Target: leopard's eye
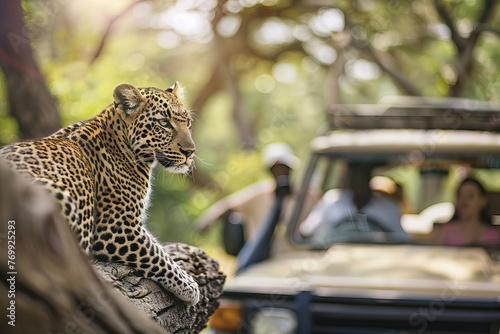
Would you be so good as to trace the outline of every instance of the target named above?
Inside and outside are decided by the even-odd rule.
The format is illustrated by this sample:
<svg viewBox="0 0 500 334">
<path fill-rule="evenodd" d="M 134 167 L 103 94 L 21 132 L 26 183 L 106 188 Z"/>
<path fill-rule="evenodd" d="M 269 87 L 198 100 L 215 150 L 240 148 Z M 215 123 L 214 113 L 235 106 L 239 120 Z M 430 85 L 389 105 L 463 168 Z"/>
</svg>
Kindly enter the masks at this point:
<svg viewBox="0 0 500 334">
<path fill-rule="evenodd" d="M 165 118 L 161 118 L 163 119 L 158 119 L 158 121 L 159 125 L 165 128 L 167 128 L 171 129 L 172 127 L 171 123 Z"/>
<path fill-rule="evenodd" d="M 187 121 L 187 126 L 190 131 L 192 128 L 192 121 L 190 120 Z"/>
</svg>

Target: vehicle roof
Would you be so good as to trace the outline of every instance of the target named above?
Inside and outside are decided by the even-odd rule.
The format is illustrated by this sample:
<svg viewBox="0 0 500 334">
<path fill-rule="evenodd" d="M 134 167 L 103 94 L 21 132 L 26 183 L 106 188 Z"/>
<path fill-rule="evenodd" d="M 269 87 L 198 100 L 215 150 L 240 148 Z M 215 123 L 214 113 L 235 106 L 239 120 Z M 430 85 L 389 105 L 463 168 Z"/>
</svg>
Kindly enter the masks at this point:
<svg viewBox="0 0 500 334">
<path fill-rule="evenodd" d="M 419 129 L 479 130 L 484 131 L 500 131 L 500 103 L 454 98 L 403 97 L 384 98 L 379 104 L 331 104 L 328 109 L 328 118 L 330 129 L 396 129 L 400 128 Z"/>
<path fill-rule="evenodd" d="M 483 131 L 451 130 L 394 129 L 372 129 L 370 130 L 335 130 L 326 135 L 317 137 L 312 141 L 311 146 L 313 152 L 318 153 L 350 153 L 363 152 L 380 153 L 403 152 L 415 150 L 426 152 L 446 152 L 455 153 L 466 152 L 489 153 L 500 153 L 500 134 Z"/>
</svg>

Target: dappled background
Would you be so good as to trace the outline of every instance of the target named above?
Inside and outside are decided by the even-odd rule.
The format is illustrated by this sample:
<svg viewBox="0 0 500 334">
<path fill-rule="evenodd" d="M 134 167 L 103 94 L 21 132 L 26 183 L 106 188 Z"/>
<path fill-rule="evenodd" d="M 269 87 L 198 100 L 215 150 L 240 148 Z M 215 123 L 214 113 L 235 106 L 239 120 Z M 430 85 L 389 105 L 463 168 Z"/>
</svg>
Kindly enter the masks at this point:
<svg viewBox="0 0 500 334">
<path fill-rule="evenodd" d="M 196 115 L 194 135 L 197 146 L 197 170 L 192 178 L 158 171 L 149 226 L 160 239 L 181 241 L 200 246 L 216 257 L 220 254 L 217 230 L 202 236 L 194 232 L 193 221 L 216 200 L 268 175 L 260 154 L 262 147 L 277 140 L 289 143 L 299 157 L 305 158 L 309 142 L 324 124 L 326 104 L 355 102 L 372 103 L 391 95 L 414 95 L 464 97 L 486 100 L 500 101 L 500 8 L 495 0 L 391 0 L 387 1 L 365 0 L 287 0 L 181 0 L 175 1 L 21 0 L 3 0 L 0 5 L 0 65 L 4 74 L 0 80 L 0 145 L 16 140 L 47 135 L 62 125 L 93 117 L 112 101 L 112 88 L 123 81 L 139 86 L 169 87 L 177 79 L 187 88 L 186 102 Z"/>
</svg>

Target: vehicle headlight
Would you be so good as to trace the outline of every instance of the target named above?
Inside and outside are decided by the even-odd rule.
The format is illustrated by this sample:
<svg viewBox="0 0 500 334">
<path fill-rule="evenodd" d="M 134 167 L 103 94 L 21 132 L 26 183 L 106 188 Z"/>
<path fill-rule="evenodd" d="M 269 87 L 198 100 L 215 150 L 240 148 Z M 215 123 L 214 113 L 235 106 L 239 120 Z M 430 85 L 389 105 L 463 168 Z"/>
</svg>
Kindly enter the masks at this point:
<svg viewBox="0 0 500 334">
<path fill-rule="evenodd" d="M 291 310 L 280 308 L 264 308 L 257 311 L 250 320 L 253 334 L 266 334 L 270 333 L 283 334 L 291 334 L 296 332 L 298 322 L 296 314 Z"/>
<path fill-rule="evenodd" d="M 239 329 L 241 322 L 241 314 L 242 312 L 241 303 L 237 301 L 232 301 L 221 299 L 220 302 L 220 306 L 214 313 L 211 317 L 209 321 L 211 328 L 222 331 L 236 331 Z"/>
</svg>

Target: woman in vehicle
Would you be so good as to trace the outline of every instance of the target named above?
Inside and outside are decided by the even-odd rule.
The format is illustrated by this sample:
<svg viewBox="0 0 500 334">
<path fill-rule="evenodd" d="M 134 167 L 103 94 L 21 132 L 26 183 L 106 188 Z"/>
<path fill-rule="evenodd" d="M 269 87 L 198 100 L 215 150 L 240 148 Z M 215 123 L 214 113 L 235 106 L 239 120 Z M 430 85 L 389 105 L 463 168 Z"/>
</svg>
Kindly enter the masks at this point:
<svg viewBox="0 0 500 334">
<path fill-rule="evenodd" d="M 455 211 L 450 221 L 444 224 L 435 224 L 433 232 L 430 235 L 430 241 L 438 244 L 458 246 L 465 245 L 478 245 L 484 247 L 500 247 L 500 227 L 492 224 L 492 218 L 488 211 L 489 202 L 488 195 L 482 184 L 474 178 L 466 177 L 460 184 L 457 189 L 456 196 Z"/>
</svg>

